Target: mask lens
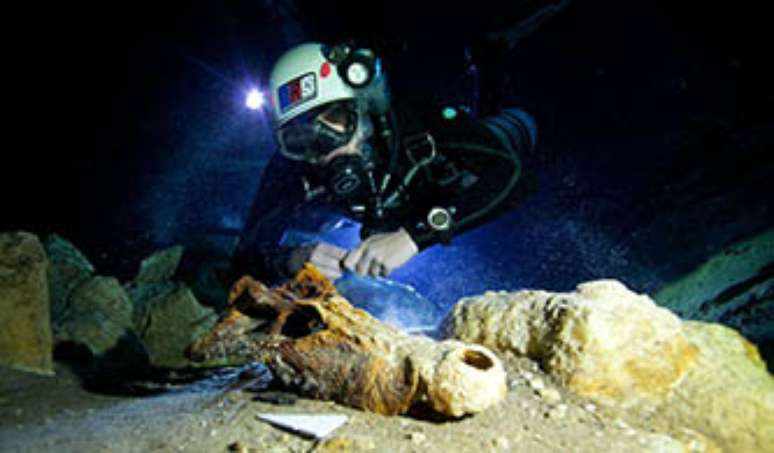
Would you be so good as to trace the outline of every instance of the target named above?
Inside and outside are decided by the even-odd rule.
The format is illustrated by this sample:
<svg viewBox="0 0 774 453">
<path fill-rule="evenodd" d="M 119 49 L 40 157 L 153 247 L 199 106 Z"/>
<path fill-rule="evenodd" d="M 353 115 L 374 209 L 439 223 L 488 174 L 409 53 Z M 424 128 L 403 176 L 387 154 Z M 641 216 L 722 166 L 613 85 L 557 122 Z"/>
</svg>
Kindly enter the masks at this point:
<svg viewBox="0 0 774 453">
<path fill-rule="evenodd" d="M 357 114 L 349 102 L 339 102 L 309 112 L 285 125 L 278 132 L 278 138 L 282 154 L 290 159 L 314 162 L 334 150 L 347 144 L 351 139 L 357 127 Z"/>
<path fill-rule="evenodd" d="M 291 159 L 296 160 L 306 160 L 312 158 L 314 144 L 316 132 L 308 125 L 295 125 L 281 128 L 278 132 L 278 138 L 282 154 Z"/>
<path fill-rule="evenodd" d="M 328 128 L 341 134 L 349 134 L 353 133 L 356 127 L 357 117 L 351 102 L 337 102 L 324 110 L 314 119 Z"/>
</svg>

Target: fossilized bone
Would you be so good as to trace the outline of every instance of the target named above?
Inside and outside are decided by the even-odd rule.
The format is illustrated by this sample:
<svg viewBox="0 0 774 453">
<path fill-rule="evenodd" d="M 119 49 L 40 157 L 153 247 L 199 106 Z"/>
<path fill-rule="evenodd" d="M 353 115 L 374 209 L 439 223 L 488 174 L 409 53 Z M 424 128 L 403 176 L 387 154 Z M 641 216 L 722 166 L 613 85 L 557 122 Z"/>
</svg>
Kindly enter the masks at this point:
<svg viewBox="0 0 774 453">
<path fill-rule="evenodd" d="M 426 401 L 438 412 L 450 417 L 479 412 L 500 401 L 506 393 L 505 372 L 499 359 L 486 348 L 453 340 L 438 342 L 426 337 L 410 335 L 377 320 L 364 311 L 354 307 L 336 292 L 335 287 L 312 266 L 308 265 L 290 282 L 271 290 L 249 277 L 244 277 L 235 284 L 229 297 L 229 311 L 212 332 L 196 341 L 189 349 L 189 358 L 200 361 L 224 360 L 259 360 L 266 363 L 283 384 L 309 397 L 334 401 L 366 410 L 389 415 L 406 413 L 415 402 Z"/>
</svg>

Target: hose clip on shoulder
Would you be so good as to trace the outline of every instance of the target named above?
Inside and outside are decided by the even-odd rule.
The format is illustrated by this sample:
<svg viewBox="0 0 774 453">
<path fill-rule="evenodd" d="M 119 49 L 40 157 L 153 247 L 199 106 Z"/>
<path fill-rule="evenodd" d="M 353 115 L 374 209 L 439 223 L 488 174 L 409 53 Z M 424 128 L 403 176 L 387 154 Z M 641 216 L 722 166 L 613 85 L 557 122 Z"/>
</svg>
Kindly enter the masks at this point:
<svg viewBox="0 0 774 453">
<path fill-rule="evenodd" d="M 409 185 L 419 170 L 433 162 L 437 158 L 436 142 L 430 134 L 426 132 L 407 137 L 403 142 L 404 148 L 408 158 L 412 165 L 411 169 L 407 172 L 403 179 L 402 183 L 386 200 L 383 205 L 385 207 L 393 207 Z"/>
<path fill-rule="evenodd" d="M 445 244 L 450 244 L 452 233 L 452 215 L 450 211 L 441 207 L 434 207 L 429 212 L 427 216 L 427 225 L 433 230 L 434 230 L 439 237 L 441 242 Z"/>
<path fill-rule="evenodd" d="M 435 141 L 430 133 L 424 132 L 419 134 L 413 135 L 406 138 L 404 143 L 406 152 L 410 162 L 414 165 L 420 164 L 425 165 L 435 159 L 437 153 Z"/>
<path fill-rule="evenodd" d="M 313 187 L 309 180 L 303 176 L 302 180 L 305 196 L 305 201 L 308 202 L 313 200 L 326 193 L 327 191 L 325 187 L 321 186 Z"/>
</svg>

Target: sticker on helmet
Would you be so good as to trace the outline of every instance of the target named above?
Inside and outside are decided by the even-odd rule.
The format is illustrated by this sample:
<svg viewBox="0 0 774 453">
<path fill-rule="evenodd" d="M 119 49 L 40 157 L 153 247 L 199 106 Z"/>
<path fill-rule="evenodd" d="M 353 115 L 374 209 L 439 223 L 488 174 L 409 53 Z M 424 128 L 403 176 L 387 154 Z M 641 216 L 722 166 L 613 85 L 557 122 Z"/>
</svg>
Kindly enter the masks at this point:
<svg viewBox="0 0 774 453">
<path fill-rule="evenodd" d="M 308 73 L 290 81 L 278 88 L 278 96 L 280 103 L 280 110 L 284 112 L 317 96 L 317 85 L 315 73 Z"/>
</svg>

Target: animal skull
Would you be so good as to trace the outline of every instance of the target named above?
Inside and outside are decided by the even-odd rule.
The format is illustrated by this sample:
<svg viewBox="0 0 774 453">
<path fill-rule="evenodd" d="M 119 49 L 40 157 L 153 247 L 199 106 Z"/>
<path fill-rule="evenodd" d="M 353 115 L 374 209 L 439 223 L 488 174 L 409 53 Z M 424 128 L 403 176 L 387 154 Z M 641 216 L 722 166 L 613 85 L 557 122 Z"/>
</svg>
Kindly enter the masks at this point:
<svg viewBox="0 0 774 453">
<path fill-rule="evenodd" d="M 282 383 L 308 397 L 329 400 L 385 415 L 404 414 L 416 402 L 424 401 L 440 413 L 454 417 L 481 411 L 503 399 L 506 391 L 505 372 L 499 359 L 486 348 L 453 340 L 438 342 L 426 337 L 407 334 L 377 320 L 364 311 L 353 307 L 317 269 L 307 264 L 294 279 L 272 290 L 246 275 L 237 282 L 229 295 L 229 311 L 210 333 L 196 341 L 189 349 L 189 357 L 200 362 L 222 359 L 265 362 Z"/>
</svg>

